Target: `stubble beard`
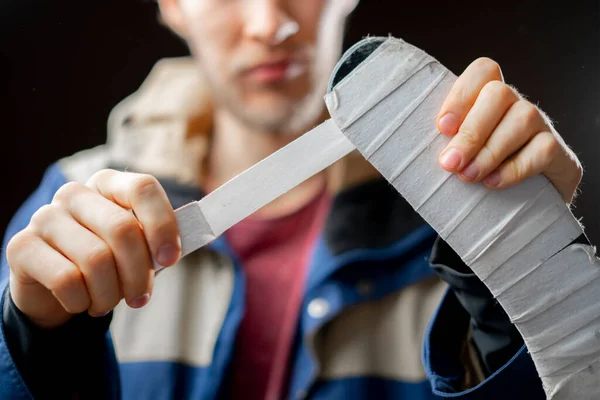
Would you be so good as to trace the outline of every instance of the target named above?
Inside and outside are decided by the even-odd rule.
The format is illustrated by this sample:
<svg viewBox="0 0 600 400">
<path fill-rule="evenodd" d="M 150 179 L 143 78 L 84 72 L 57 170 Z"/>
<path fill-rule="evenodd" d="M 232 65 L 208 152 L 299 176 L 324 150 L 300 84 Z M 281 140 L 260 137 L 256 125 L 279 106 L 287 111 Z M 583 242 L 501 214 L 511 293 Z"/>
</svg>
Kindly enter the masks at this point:
<svg viewBox="0 0 600 400">
<path fill-rule="evenodd" d="M 253 130 L 281 136 L 296 136 L 311 128 L 319 122 L 324 112 L 324 104 L 323 97 L 326 91 L 327 81 L 320 77 L 312 76 L 308 93 L 300 99 L 285 99 L 285 104 L 280 104 L 271 109 L 258 108 L 248 104 L 242 99 L 242 95 L 234 88 L 225 83 L 220 85 L 212 85 L 213 96 L 217 106 L 225 109 L 232 115 Z"/>
</svg>

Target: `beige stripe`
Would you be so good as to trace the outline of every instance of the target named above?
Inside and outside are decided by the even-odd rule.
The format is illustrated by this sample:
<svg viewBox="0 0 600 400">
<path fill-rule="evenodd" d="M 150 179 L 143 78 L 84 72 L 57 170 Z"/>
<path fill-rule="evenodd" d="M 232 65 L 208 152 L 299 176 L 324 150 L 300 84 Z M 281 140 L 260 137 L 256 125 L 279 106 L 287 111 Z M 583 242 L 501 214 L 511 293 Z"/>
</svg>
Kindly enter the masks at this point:
<svg viewBox="0 0 600 400">
<path fill-rule="evenodd" d="M 447 285 L 435 277 L 418 283 L 376 301 L 360 304 L 345 311 L 319 331 L 315 339 L 317 357 L 321 365 L 321 377 L 327 379 L 362 376 L 379 377 L 414 382 L 426 379 L 421 360 L 421 348 L 425 331 L 432 315 L 438 305 Z"/>
<path fill-rule="evenodd" d="M 105 145 L 101 145 L 93 148 L 81 151 L 71 156 L 62 159 L 58 162 L 64 175 L 68 181 L 72 181 L 82 183 L 86 183 L 91 176 L 100 170 L 106 168 L 110 162 L 109 159 L 109 148 Z"/>
<path fill-rule="evenodd" d="M 178 265 L 162 270 L 156 278 L 152 301 L 142 309 L 131 309 L 123 302 L 116 308 L 111 330 L 116 349 L 117 357 L 120 362 L 167 361 L 179 362 L 198 367 L 211 365 L 214 348 L 229 306 L 234 286 L 234 270 L 231 261 L 224 256 L 202 250 L 191 254 L 182 260 Z"/>
</svg>

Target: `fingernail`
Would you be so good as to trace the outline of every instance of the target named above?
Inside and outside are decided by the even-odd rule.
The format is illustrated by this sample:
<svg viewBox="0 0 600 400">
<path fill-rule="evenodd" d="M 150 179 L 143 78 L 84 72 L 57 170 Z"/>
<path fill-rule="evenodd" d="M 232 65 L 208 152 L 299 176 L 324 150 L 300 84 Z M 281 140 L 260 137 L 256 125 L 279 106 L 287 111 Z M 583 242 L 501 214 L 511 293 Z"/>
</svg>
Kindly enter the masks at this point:
<svg viewBox="0 0 600 400">
<path fill-rule="evenodd" d="M 491 187 L 495 187 L 499 185 L 501 181 L 501 177 L 499 172 L 495 171 L 485 178 L 484 183 L 489 186 Z"/>
<path fill-rule="evenodd" d="M 135 308 L 140 308 L 144 306 L 149 302 L 150 298 L 150 295 L 151 294 L 147 293 L 134 299 L 129 302 L 128 303 L 130 307 Z"/>
<path fill-rule="evenodd" d="M 455 114 L 451 113 L 446 113 L 439 121 L 439 129 L 442 134 L 450 135 L 454 134 L 458 131 L 460 123 L 459 119 Z"/>
<path fill-rule="evenodd" d="M 162 246 L 158 250 L 156 260 L 157 263 L 162 266 L 168 266 L 174 263 L 177 259 L 179 255 L 179 248 L 172 244 L 167 244 Z"/>
<path fill-rule="evenodd" d="M 100 318 L 106 316 L 110 311 L 109 309 L 109 311 L 102 313 L 96 313 L 88 311 L 88 313 L 91 317 L 96 318 Z"/>
<path fill-rule="evenodd" d="M 165 267 L 161 265 L 155 260 L 153 260 L 153 266 L 156 273 L 157 273 L 161 270 L 165 268 Z"/>
<path fill-rule="evenodd" d="M 461 175 L 470 180 L 474 180 L 478 177 L 479 173 L 479 169 L 475 162 L 470 162 L 467 166 L 461 173 Z"/>
<path fill-rule="evenodd" d="M 462 159 L 460 154 L 456 150 L 452 149 L 451 149 L 449 150 L 448 150 L 442 155 L 441 162 L 444 167 L 450 170 L 455 170 L 460 166 L 461 162 Z"/>
</svg>

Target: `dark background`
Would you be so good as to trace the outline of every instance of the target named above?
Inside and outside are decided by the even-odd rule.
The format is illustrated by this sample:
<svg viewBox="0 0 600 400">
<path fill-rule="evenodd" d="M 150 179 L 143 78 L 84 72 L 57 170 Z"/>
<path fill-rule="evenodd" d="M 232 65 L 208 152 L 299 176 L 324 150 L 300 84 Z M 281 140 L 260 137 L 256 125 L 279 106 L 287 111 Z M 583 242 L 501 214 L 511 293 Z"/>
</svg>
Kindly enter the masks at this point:
<svg viewBox="0 0 600 400">
<path fill-rule="evenodd" d="M 46 167 L 59 158 L 104 142 L 106 118 L 111 107 L 138 87 L 157 58 L 187 54 L 187 49 L 181 41 L 158 24 L 156 4 L 147 1 L 119 0 L 86 1 L 78 0 L 1 0 L 0 5 L 0 172 L 1 185 L 0 232 L 4 229 L 12 214 L 37 185 Z M 582 217 L 592 242 L 600 243 L 600 213 L 596 205 L 600 190 L 600 157 L 598 153 L 600 125 L 600 0 L 546 1 L 404 1 L 363 0 L 352 17 L 348 30 L 347 44 L 351 44 L 365 35 L 395 35 L 424 49 L 458 74 L 475 58 L 485 55 L 494 59 L 503 67 L 505 79 L 538 104 L 555 120 L 557 129 L 582 160 L 586 171 L 575 213 Z"/>
</svg>

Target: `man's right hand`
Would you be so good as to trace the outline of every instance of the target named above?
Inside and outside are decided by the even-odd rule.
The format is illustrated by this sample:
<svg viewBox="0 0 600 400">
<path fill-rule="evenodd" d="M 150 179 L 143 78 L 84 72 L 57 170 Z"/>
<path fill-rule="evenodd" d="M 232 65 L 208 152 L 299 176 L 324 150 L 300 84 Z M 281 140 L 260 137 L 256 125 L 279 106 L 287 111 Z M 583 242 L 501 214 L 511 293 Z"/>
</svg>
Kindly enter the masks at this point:
<svg viewBox="0 0 600 400">
<path fill-rule="evenodd" d="M 55 328 L 67 322 L 73 315 L 87 311 L 92 316 L 106 315 L 124 298 L 130 307 L 139 308 L 147 304 L 152 293 L 154 277 L 153 257 L 159 265 L 168 266 L 175 264 L 181 255 L 181 242 L 175 214 L 163 189 L 153 176 L 105 170 L 94 175 L 86 184 L 68 183 L 58 190 L 51 203 L 39 209 L 32 217 L 28 226 L 12 238 L 7 247 L 7 257 L 10 268 L 10 292 L 15 305 L 36 325 L 43 328 Z"/>
</svg>

